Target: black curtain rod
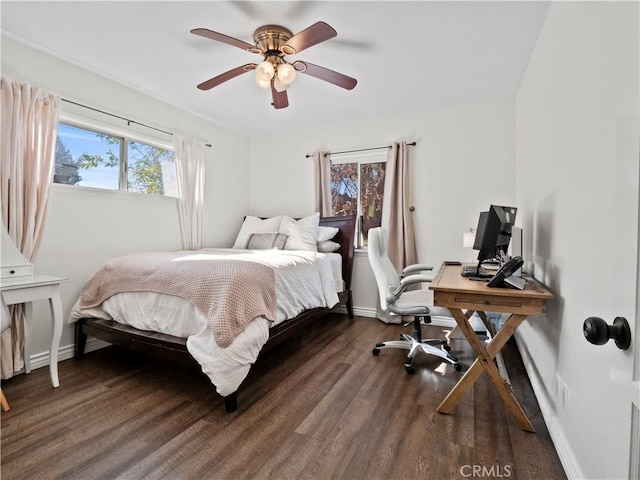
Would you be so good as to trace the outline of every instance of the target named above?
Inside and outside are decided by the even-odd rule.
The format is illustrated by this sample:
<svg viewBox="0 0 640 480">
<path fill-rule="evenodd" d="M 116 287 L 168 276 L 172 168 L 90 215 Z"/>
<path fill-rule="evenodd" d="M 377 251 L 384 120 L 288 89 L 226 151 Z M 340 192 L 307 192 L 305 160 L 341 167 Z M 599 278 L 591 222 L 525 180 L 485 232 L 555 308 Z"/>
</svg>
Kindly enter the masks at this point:
<svg viewBox="0 0 640 480">
<path fill-rule="evenodd" d="M 163 133 L 173 136 L 173 133 L 132 120 L 128 119 L 124 117 L 107 112 L 96 108 L 85 105 L 63 98 L 60 99 L 63 101 L 69 103 L 91 110 L 120 119 L 126 121 L 128 125 L 133 124 L 131 123 L 138 125 Z M 205 146 L 209 147 L 213 146 L 210 144 L 205 144 Z"/>
<path fill-rule="evenodd" d="M 374 147 L 362 149 L 358 149 L 346 151 L 334 152 L 329 152 L 324 154 L 325 156 L 328 155 L 333 155 L 351 153 L 368 151 L 384 149 L 388 149 L 392 147 L 387 145 L 387 146 Z M 415 142 L 407 143 L 408 146 L 416 146 L 416 142 L 414 141 Z M 308 154 L 304 157 L 309 158 L 313 156 Z"/>
</svg>

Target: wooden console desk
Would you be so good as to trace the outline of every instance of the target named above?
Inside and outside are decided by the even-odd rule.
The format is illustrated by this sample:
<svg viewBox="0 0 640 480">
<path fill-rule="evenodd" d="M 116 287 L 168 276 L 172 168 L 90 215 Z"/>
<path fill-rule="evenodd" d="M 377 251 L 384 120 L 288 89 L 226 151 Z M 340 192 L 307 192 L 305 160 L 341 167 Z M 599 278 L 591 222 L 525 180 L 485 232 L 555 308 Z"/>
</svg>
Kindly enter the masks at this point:
<svg viewBox="0 0 640 480">
<path fill-rule="evenodd" d="M 488 376 L 521 429 L 532 432 L 536 431 L 514 396 L 511 386 L 502 376 L 493 361 L 518 327 L 527 316 L 545 312 L 547 301 L 554 296 L 540 284 L 532 280 L 527 281 L 524 290 L 509 288 L 489 288 L 485 282 L 474 281 L 462 276 L 460 266 L 450 265 L 443 265 L 429 287 L 433 291 L 435 306 L 448 308 L 454 317 L 458 326 L 477 354 L 477 358 L 468 370 L 438 407 L 438 412 L 450 414 L 463 396 L 484 371 Z M 497 312 L 511 314 L 486 346 L 478 337 L 468 321 L 475 311 L 491 332 L 492 327 L 484 312 Z"/>
</svg>

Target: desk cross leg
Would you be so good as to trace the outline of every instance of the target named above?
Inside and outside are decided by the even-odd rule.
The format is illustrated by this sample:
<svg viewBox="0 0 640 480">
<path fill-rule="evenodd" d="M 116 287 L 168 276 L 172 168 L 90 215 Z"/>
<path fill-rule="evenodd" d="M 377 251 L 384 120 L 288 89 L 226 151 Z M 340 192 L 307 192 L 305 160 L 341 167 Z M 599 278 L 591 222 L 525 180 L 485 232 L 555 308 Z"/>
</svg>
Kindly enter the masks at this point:
<svg viewBox="0 0 640 480">
<path fill-rule="evenodd" d="M 493 360 L 526 317 L 526 315 L 512 314 L 490 342 L 486 348 L 475 333 L 468 321 L 470 314 L 465 315 L 460 309 L 450 308 L 455 320 L 476 353 L 478 357 L 469 369 L 438 407 L 438 412 L 447 414 L 451 413 L 460 400 L 480 376 L 483 370 L 485 371 L 520 428 L 526 431 L 535 432 L 534 428 L 523 410 L 517 401 L 510 386 L 502 377 Z"/>
</svg>

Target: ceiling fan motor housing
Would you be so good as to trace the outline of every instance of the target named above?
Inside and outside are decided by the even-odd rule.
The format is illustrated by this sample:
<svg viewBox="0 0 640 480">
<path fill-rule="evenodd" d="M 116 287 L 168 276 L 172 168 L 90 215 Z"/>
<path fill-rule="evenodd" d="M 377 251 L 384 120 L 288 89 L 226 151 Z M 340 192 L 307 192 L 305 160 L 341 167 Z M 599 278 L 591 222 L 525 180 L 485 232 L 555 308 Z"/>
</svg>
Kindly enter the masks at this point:
<svg viewBox="0 0 640 480">
<path fill-rule="evenodd" d="M 295 51 L 286 47 L 283 49 L 291 51 L 284 51 L 281 48 L 293 35 L 291 31 L 281 26 L 275 25 L 266 25 L 257 29 L 254 33 L 254 39 L 257 47 L 261 49 L 265 56 L 272 56 L 276 55 L 280 57 L 286 54 L 293 54 Z"/>
</svg>

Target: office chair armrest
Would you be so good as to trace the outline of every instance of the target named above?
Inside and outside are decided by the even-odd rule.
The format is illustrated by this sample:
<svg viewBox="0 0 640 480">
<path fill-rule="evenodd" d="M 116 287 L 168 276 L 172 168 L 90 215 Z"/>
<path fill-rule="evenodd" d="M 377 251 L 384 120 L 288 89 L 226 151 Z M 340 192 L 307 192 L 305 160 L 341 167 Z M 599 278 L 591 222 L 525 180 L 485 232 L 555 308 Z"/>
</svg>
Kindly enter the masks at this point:
<svg viewBox="0 0 640 480">
<path fill-rule="evenodd" d="M 434 276 L 425 274 L 414 274 L 407 277 L 400 279 L 400 287 L 404 290 L 408 286 L 417 283 L 427 283 L 433 281 Z"/>
<path fill-rule="evenodd" d="M 429 275 L 419 274 L 414 274 L 407 277 L 400 279 L 400 285 L 396 288 L 390 291 L 386 296 L 386 300 L 389 305 L 392 305 L 408 286 L 413 284 L 420 283 L 427 283 L 432 281 L 433 277 Z"/>
<path fill-rule="evenodd" d="M 428 265 L 424 264 L 414 264 L 408 266 L 404 268 L 402 272 L 401 277 L 404 277 L 408 275 L 412 275 L 416 273 L 417 272 L 425 271 L 429 271 L 433 270 L 433 266 Z"/>
</svg>

